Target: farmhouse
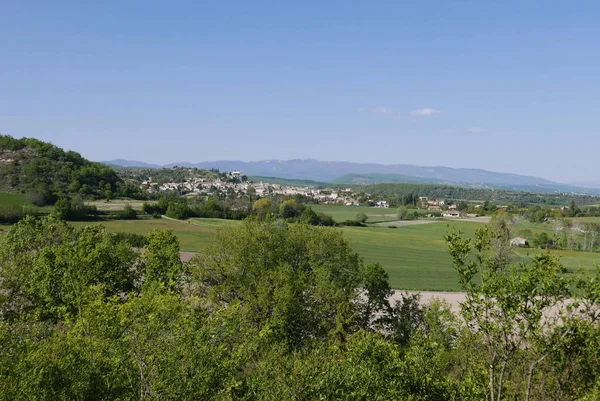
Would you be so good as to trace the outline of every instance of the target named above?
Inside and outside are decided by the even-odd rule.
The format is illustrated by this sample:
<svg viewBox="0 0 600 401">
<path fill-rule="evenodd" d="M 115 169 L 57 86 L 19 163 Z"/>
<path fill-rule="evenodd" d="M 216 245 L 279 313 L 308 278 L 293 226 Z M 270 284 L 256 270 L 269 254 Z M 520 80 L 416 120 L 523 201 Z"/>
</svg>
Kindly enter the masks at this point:
<svg viewBox="0 0 600 401">
<path fill-rule="evenodd" d="M 442 216 L 445 217 L 457 218 L 461 217 L 461 212 L 456 210 L 447 210 L 442 213 Z"/>
<path fill-rule="evenodd" d="M 528 245 L 527 239 L 523 237 L 516 237 L 510 240 L 510 246 L 513 247 L 524 247 Z"/>
<path fill-rule="evenodd" d="M 389 208 L 389 205 L 387 201 L 377 201 L 374 207 L 381 208 Z"/>
</svg>

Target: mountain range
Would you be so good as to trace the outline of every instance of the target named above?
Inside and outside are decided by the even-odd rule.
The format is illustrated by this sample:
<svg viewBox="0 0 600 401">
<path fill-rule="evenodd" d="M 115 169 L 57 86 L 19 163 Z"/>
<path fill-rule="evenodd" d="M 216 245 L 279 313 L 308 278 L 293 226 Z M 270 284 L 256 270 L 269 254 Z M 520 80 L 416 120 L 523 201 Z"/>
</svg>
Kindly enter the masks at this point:
<svg viewBox="0 0 600 401">
<path fill-rule="evenodd" d="M 178 166 L 207 169 L 214 168 L 223 171 L 240 171 L 249 176 L 274 177 L 287 179 L 308 180 L 338 184 L 414 183 L 456 185 L 461 186 L 520 190 L 540 193 L 569 192 L 600 195 L 600 188 L 587 188 L 574 185 L 560 183 L 538 177 L 467 168 L 452 168 L 440 166 L 421 166 L 402 164 L 387 165 L 372 163 L 362 163 L 331 161 L 322 161 L 313 159 L 269 160 L 249 162 L 221 160 L 195 163 L 183 162 L 160 165 L 136 161 L 118 159 L 103 163 L 115 166 L 150 168 L 157 168 Z"/>
</svg>

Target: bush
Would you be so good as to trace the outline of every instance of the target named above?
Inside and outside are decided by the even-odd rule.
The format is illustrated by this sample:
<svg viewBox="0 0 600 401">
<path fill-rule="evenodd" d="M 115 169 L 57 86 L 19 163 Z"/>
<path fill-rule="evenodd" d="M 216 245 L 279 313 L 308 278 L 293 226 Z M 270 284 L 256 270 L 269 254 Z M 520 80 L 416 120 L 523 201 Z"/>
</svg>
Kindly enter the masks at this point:
<svg viewBox="0 0 600 401">
<path fill-rule="evenodd" d="M 354 220 L 347 220 L 342 223 L 341 224 L 345 226 L 353 226 L 362 227 L 366 227 L 366 224 L 363 224 L 362 222 Z"/>
<path fill-rule="evenodd" d="M 368 221 L 368 217 L 365 213 L 361 212 L 356 215 L 356 221 L 362 223 L 366 223 L 367 219 Z"/>
<path fill-rule="evenodd" d="M 171 203 L 168 207 L 166 213 L 167 217 L 180 220 L 185 219 L 190 216 L 189 215 L 190 211 L 187 205 L 183 203 Z"/>
<path fill-rule="evenodd" d="M 17 205 L 13 204 L 8 204 L 6 205 L 0 205 L 0 223 L 14 224 L 23 218 L 23 211 L 21 207 Z"/>
<path fill-rule="evenodd" d="M 123 220 L 133 220 L 137 219 L 137 214 L 135 210 L 130 206 L 132 205 L 127 204 L 122 211 L 120 211 L 117 213 L 115 218 Z"/>
<path fill-rule="evenodd" d="M 129 243 L 133 247 L 141 248 L 144 247 L 148 244 L 148 238 L 143 235 L 136 234 L 132 233 L 119 232 L 115 233 L 110 234 L 116 242 L 124 241 Z"/>
</svg>

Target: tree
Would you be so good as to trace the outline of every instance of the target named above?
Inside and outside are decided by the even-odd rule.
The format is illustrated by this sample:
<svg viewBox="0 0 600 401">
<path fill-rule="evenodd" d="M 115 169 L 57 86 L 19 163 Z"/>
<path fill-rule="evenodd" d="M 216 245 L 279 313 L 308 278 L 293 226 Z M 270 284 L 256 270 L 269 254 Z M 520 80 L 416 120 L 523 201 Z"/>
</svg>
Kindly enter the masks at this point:
<svg viewBox="0 0 600 401">
<path fill-rule="evenodd" d="M 399 207 L 398 209 L 397 216 L 399 220 L 403 220 L 407 219 L 409 214 L 408 211 L 405 207 Z"/>
<path fill-rule="evenodd" d="M 291 199 L 293 200 L 287 200 L 281 203 L 279 207 L 279 215 L 283 218 L 285 219 L 290 218 L 294 218 L 298 216 L 298 205 L 295 200 Z"/>
<path fill-rule="evenodd" d="M 239 305 L 245 319 L 266 336 L 294 347 L 319 339 L 324 340 L 334 334 L 339 339 L 344 339 L 348 332 L 355 330 L 355 313 L 359 313 L 362 303 L 356 303 L 364 275 L 361 259 L 351 249 L 338 230 L 310 226 L 305 224 L 283 225 L 272 222 L 261 223 L 247 219 L 239 229 L 226 229 L 217 233 L 215 243 L 191 262 L 192 281 L 197 283 L 198 296 L 210 300 L 213 309 L 230 305 Z M 385 285 L 377 282 L 387 280 L 385 275 L 371 273 L 369 281 L 369 304 L 373 309 L 377 303 L 376 298 L 386 295 Z"/>
<path fill-rule="evenodd" d="M 154 230 L 147 236 L 148 244 L 145 249 L 143 255 L 144 277 L 145 284 L 154 283 L 158 283 L 171 290 L 179 290 L 182 284 L 183 276 L 185 272 L 185 267 L 181 260 L 180 253 L 179 239 L 170 231 L 166 230 Z"/>
<path fill-rule="evenodd" d="M 511 233 L 513 222 L 511 218 L 508 214 L 501 211 L 497 215 L 492 218 L 490 223 L 486 229 L 488 230 L 487 236 L 490 242 L 491 261 L 497 265 L 501 269 L 509 264 L 512 256 L 512 251 L 510 243 L 511 237 Z"/>
<path fill-rule="evenodd" d="M 269 216 L 273 214 L 273 205 L 270 199 L 265 197 L 255 201 L 252 207 L 252 212 L 257 215 L 263 218 Z"/>
<path fill-rule="evenodd" d="M 547 233 L 543 232 L 539 232 L 534 236 L 533 241 L 534 246 L 543 249 L 547 249 L 549 244 L 551 241 Z"/>
<path fill-rule="evenodd" d="M 356 218 L 356 222 L 357 221 L 364 224 L 368 220 L 368 216 L 363 212 L 359 212 L 361 213 L 357 213 L 355 220 Z"/>
<path fill-rule="evenodd" d="M 137 215 L 136 211 L 132 208 L 130 204 L 125 204 L 124 209 L 117 214 L 117 218 L 125 220 L 133 220 L 137 219 Z"/>
<path fill-rule="evenodd" d="M 120 293 L 131 291 L 134 287 L 134 282 L 139 279 L 135 262 L 136 256 L 128 242 L 121 242 L 107 233 L 99 226 L 88 226 L 77 230 L 52 216 L 48 218 L 36 220 L 32 217 L 27 217 L 10 229 L 0 248 L 0 303 L 2 311 L 1 317 L 30 315 L 42 320 L 54 321 L 74 316 L 80 312 L 83 301 L 90 285 L 101 285 L 106 296 L 114 296 Z"/>
<path fill-rule="evenodd" d="M 459 211 L 464 211 L 468 209 L 469 207 L 468 203 L 467 202 L 463 200 L 458 203 L 456 209 Z"/>
<path fill-rule="evenodd" d="M 470 330 L 482 339 L 485 351 L 485 364 L 474 369 L 485 368 L 488 376 L 488 392 L 490 400 L 501 400 L 506 389 L 506 379 L 509 375 L 514 378 L 520 374 L 522 386 L 517 390 L 527 401 L 530 397 L 536 370 L 544 360 L 560 348 L 564 341 L 574 334 L 572 323 L 583 315 L 592 313 L 592 320 L 597 319 L 597 312 L 588 303 L 583 310 L 579 302 L 569 302 L 575 282 L 565 275 L 565 269 L 556 257 L 546 252 L 535 256 L 532 264 L 501 265 L 490 250 L 494 236 L 492 231 L 479 229 L 473 241 L 452 230 L 446 237 L 454 267 L 459 275 L 461 287 L 468 294 L 461 308 L 462 315 Z M 555 316 L 543 315 L 548 311 L 554 311 Z M 524 370 L 517 366 L 521 361 L 525 363 Z M 470 257 L 472 250 L 476 251 L 474 257 Z"/>
<path fill-rule="evenodd" d="M 71 203 L 68 199 L 59 199 L 55 204 L 54 209 L 54 213 L 59 219 L 64 220 L 68 220 L 71 216 L 72 212 Z"/>
</svg>

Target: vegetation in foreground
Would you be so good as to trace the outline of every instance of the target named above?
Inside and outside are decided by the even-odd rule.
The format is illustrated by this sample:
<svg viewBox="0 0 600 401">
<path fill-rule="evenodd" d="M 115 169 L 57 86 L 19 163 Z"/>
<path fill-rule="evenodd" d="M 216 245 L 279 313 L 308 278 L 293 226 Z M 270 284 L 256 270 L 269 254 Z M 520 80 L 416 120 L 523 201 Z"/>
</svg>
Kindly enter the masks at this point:
<svg viewBox="0 0 600 401">
<path fill-rule="evenodd" d="M 435 221 L 426 224 L 402 227 L 397 229 L 376 226 L 362 227 L 342 227 L 344 237 L 348 239 L 353 251 L 358 253 L 368 263 L 380 263 L 389 276 L 389 281 L 392 288 L 401 289 L 455 291 L 459 291 L 458 277 L 447 254 L 447 248 L 443 238 L 449 227 L 462 231 L 469 237 L 473 237 L 476 229 L 483 224 L 463 221 Z M 172 221 L 167 219 L 115 220 L 92 222 L 70 222 L 78 228 L 90 224 L 103 225 L 108 232 L 117 233 L 121 232 L 142 235 L 146 235 L 154 229 L 169 229 L 179 238 L 182 251 L 201 252 L 213 243 L 216 231 L 222 227 L 235 227 L 244 223 L 239 221 L 218 219 L 191 218 L 185 222 Z M 562 251 L 552 250 L 553 254 L 559 257 L 570 273 L 574 273 L 582 269 L 588 274 L 592 274 L 598 261 L 598 254 L 590 252 Z M 553 227 L 544 225 L 521 222 L 513 228 L 514 233 L 526 229 L 536 234 L 545 232 L 550 235 Z M 512 256 L 515 261 L 529 261 L 542 250 L 527 248 L 515 248 Z"/>
<path fill-rule="evenodd" d="M 252 400 L 257 399 L 439 400 L 526 399 L 596 400 L 600 394 L 600 330 L 598 319 L 600 270 L 594 279 L 565 276 L 563 266 L 547 252 L 529 264 L 510 265 L 502 249 L 502 226 L 479 229 L 472 240 L 450 231 L 446 239 L 460 286 L 468 293 L 461 320 L 440 303 L 420 305 L 416 296 L 405 295 L 396 305 L 388 302 L 390 291 L 386 273 L 379 264 L 364 264 L 337 229 L 250 220 L 218 233 L 215 242 L 188 264 L 180 261 L 178 239 L 168 231 L 152 231 L 143 254 L 133 250 L 128 240 L 107 234 L 101 226 L 75 228 L 52 217 L 39 220 L 28 217 L 12 227 L 0 246 L 0 399 L 20 399 L 178 399 Z M 543 317 L 545 311 L 552 311 L 556 319 Z"/>
</svg>

